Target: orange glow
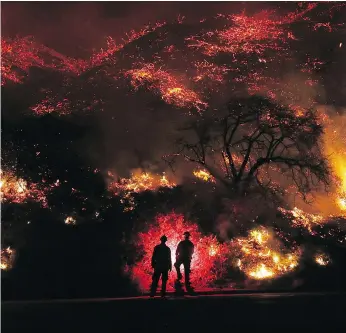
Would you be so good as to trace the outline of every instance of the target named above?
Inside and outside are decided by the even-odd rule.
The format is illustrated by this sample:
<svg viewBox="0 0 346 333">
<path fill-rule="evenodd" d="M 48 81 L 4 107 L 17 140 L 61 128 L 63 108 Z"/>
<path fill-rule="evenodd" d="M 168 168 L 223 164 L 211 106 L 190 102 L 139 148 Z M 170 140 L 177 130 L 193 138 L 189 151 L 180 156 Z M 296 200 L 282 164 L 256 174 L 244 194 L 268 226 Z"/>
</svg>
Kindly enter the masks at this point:
<svg viewBox="0 0 346 333">
<path fill-rule="evenodd" d="M 345 130 L 346 126 L 346 116 L 337 116 L 332 118 L 325 117 L 324 120 L 325 129 L 324 134 L 324 153 L 329 162 L 332 169 L 333 177 L 333 186 L 331 190 L 333 192 L 329 196 L 332 200 L 322 197 L 320 207 L 322 214 L 337 215 L 346 217 L 346 134 Z"/>
<path fill-rule="evenodd" d="M 344 116 L 343 118 L 334 119 L 335 128 L 334 126 L 332 132 L 330 128 L 327 128 L 325 133 L 326 139 L 326 143 L 325 148 L 327 156 L 329 156 L 332 167 L 335 174 L 337 178 L 337 186 L 336 201 L 339 208 L 346 216 L 346 137 L 345 133 L 346 123 L 346 119 Z"/>
</svg>

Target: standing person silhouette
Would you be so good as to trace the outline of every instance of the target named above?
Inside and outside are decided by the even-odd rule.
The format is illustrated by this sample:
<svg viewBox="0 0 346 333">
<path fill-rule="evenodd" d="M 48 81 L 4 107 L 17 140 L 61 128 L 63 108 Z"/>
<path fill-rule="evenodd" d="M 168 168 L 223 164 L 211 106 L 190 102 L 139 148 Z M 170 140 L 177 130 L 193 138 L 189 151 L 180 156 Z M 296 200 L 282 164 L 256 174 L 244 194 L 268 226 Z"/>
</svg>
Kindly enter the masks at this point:
<svg viewBox="0 0 346 333">
<path fill-rule="evenodd" d="M 186 231 L 184 234 L 185 239 L 179 243 L 176 252 L 176 261 L 174 265 L 176 269 L 177 273 L 177 278 L 179 282 L 182 278 L 182 275 L 180 270 L 180 266 L 183 264 L 184 268 L 185 282 L 185 287 L 187 291 L 191 291 L 192 289 L 190 283 L 190 278 L 191 264 L 192 256 L 194 252 L 194 244 L 189 240 L 190 236 L 190 233 Z"/>
<path fill-rule="evenodd" d="M 152 298 L 155 296 L 159 280 L 162 275 L 162 281 L 161 296 L 164 297 L 166 296 L 166 286 L 168 278 L 168 271 L 172 271 L 171 249 L 165 244 L 167 241 L 167 237 L 164 235 L 160 238 L 161 242 L 159 245 L 156 245 L 153 252 L 151 264 L 154 271 L 152 278 L 152 283 L 151 287 L 150 296 Z"/>
</svg>

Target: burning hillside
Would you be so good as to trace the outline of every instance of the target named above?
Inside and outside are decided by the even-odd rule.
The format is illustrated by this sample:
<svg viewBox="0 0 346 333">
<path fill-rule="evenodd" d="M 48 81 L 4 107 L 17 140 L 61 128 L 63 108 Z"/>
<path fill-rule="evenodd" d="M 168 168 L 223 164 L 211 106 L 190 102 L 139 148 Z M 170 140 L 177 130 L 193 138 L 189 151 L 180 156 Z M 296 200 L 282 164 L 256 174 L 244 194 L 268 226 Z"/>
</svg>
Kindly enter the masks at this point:
<svg viewBox="0 0 346 333">
<path fill-rule="evenodd" d="M 8 81 L 20 83 L 31 66 L 61 71 L 67 75 L 83 73 L 91 83 L 107 77 L 108 89 L 117 89 L 122 85 L 116 82 L 129 76 L 131 85 L 137 90 L 141 86 L 160 96 L 165 103 L 184 109 L 193 109 L 201 111 L 207 108 L 211 93 L 218 94 L 220 82 L 235 88 L 244 87 L 251 93 L 260 93 L 267 89 L 267 96 L 276 98 L 281 94 L 287 95 L 287 86 L 283 87 L 277 75 L 273 75 L 273 66 L 280 68 L 288 60 L 296 56 L 296 46 L 299 46 L 299 37 L 294 36 L 290 25 L 302 21 L 310 22 L 309 14 L 318 6 L 309 4 L 294 12 L 283 16 L 273 11 L 264 10 L 252 15 L 243 12 L 231 15 L 222 15 L 204 20 L 191 30 L 190 26 L 180 19 L 173 22 L 159 22 L 144 27 L 137 31 L 132 30 L 118 43 L 111 37 L 107 38 L 106 47 L 94 52 L 89 59 L 72 59 L 42 45 L 28 37 L 3 40 L 3 85 Z M 306 81 L 312 82 L 313 78 L 309 76 L 312 69 L 316 69 L 316 62 L 309 58 L 303 66 L 299 63 L 296 69 L 307 74 Z M 178 27 L 184 34 L 176 36 L 174 31 Z M 217 59 L 220 53 L 227 57 L 221 62 Z M 292 94 L 286 97 L 295 100 Z M 50 93 L 43 101 L 52 97 Z M 55 110 L 59 114 L 59 106 Z M 200 30 L 197 34 L 192 31 Z M 64 101 L 64 95 L 60 102 Z M 19 68 L 21 73 L 16 72 Z"/>
<path fill-rule="evenodd" d="M 332 16 L 345 8 L 334 4 L 299 3 L 295 11 L 285 13 L 281 10 L 239 11 L 190 21 L 179 16 L 177 20 L 163 20 L 129 32 L 123 39 L 107 38 L 104 48 L 92 51 L 83 59 L 66 56 L 40 43 L 38 39 L 30 37 L 7 37 L 2 40 L 2 83 L 10 123 L 4 131 L 7 140 L 13 144 L 11 159 L 23 169 L 40 176 L 54 174 L 65 185 L 33 182 L 12 172 L 1 172 L 1 203 L 23 205 L 30 201 L 39 202 L 48 212 L 48 192 L 55 201 L 53 214 L 60 216 L 65 224 L 72 226 L 104 215 L 111 220 L 115 210 L 123 213 L 115 223 L 136 217 L 137 200 L 143 192 L 165 192 L 177 187 L 176 179 L 194 178 L 194 194 L 169 203 L 194 208 L 194 222 L 184 218 L 192 212 L 162 214 L 158 211 L 154 222 L 146 224 L 136 235 L 132 234 L 133 246 L 139 255 L 126 271 L 142 290 L 147 289 L 151 281 L 150 257 L 153 249 L 163 234 L 167 235 L 173 263 L 175 249 L 185 230 L 190 231 L 196 250 L 192 264 L 192 283 L 201 287 L 213 286 L 226 277 L 228 269 L 239 269 L 247 279 L 270 281 L 295 272 L 303 255 L 303 247 L 295 242 L 300 230 L 321 240 L 332 239 L 338 246 L 345 242 L 341 221 L 334 229 L 329 221 L 346 218 L 346 159 L 345 114 L 316 110 L 318 105 L 331 102 L 320 91 L 324 85 L 327 66 L 337 61 L 314 44 L 317 37 L 329 34 L 331 42 L 325 48 L 338 55 L 344 50 L 343 43 L 333 34 L 346 26 L 344 22 L 333 21 Z M 254 194 L 260 193 L 273 206 L 280 202 L 278 210 L 285 225 L 290 248 L 282 240 L 278 231 L 264 223 L 265 227 L 258 227 L 249 217 L 245 222 L 238 219 L 242 201 Z M 210 215 L 209 232 L 225 205 L 222 199 L 239 202 L 230 222 L 234 228 L 233 238 L 220 242 L 215 235 L 204 235 L 198 220 Z M 331 266 L 333 258 L 321 251 L 314 254 L 313 261 L 320 266 Z M 12 245 L 2 251 L 2 270 L 11 268 Z M 215 195 L 222 204 L 213 206 L 209 215 L 204 214 L 213 200 L 208 196 L 208 203 L 196 201 L 204 195 Z M 304 205 L 300 199 L 289 207 L 297 192 L 305 201 L 311 193 L 317 197 L 311 206 Z M 172 173 L 156 173 L 147 165 L 158 166 L 164 157 L 166 164 L 160 170 L 172 169 Z M 23 117 L 34 128 L 16 128 L 16 117 Z M 110 169 L 130 177 L 118 179 L 108 172 L 110 179 L 102 176 Z M 205 182 L 206 193 L 198 193 L 197 181 Z M 259 204 L 255 199 L 251 204 L 252 213 L 257 214 Z M 171 272 L 169 284 L 172 288 L 176 272 Z M 47 128 L 46 137 L 40 138 L 42 127 Z M 40 153 L 50 149 L 58 151 L 51 154 Z M 32 68 L 40 68 L 39 74 L 31 72 Z M 132 231 L 136 228 L 131 225 L 123 229 Z M 70 187 L 70 181 L 75 179 L 77 184 Z M 122 207 L 112 210 L 112 205 Z M 328 185 L 328 193 L 322 185 Z M 224 197 L 219 200 L 219 191 Z M 47 169 L 42 171 L 40 163 Z"/>
</svg>

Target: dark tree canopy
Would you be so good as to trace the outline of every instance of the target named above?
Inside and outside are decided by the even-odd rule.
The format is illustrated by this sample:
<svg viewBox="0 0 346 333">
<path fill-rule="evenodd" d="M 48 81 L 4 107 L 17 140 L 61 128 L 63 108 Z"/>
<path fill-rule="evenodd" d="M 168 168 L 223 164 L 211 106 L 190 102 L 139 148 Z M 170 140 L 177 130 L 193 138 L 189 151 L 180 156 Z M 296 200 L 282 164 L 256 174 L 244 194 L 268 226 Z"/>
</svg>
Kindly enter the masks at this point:
<svg viewBox="0 0 346 333">
<path fill-rule="evenodd" d="M 328 184 L 329 171 L 326 160 L 324 159 L 319 146 L 319 139 L 323 131 L 316 115 L 313 110 L 305 110 L 303 114 L 298 114 L 286 106 L 280 105 L 262 97 L 252 96 L 251 97 L 232 99 L 223 110 L 209 111 L 201 117 L 194 118 L 184 129 L 184 136 L 178 140 L 178 156 L 182 156 L 188 161 L 197 164 L 208 171 L 215 179 L 227 187 L 243 193 L 254 187 L 265 189 L 277 190 L 277 182 L 282 182 L 283 176 L 292 179 L 298 191 L 306 198 L 306 194 L 310 193 L 314 187 L 321 183 Z"/>
</svg>

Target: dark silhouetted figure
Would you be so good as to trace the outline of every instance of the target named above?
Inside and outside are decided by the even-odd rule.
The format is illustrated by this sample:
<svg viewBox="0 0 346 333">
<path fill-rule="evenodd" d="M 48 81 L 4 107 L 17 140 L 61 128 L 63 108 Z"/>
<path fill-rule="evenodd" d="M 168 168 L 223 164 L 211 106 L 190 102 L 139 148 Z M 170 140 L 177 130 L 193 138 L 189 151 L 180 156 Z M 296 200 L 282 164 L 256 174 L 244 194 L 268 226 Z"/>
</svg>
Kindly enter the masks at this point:
<svg viewBox="0 0 346 333">
<path fill-rule="evenodd" d="M 185 239 L 179 243 L 176 252 L 176 261 L 174 265 L 177 271 L 177 277 L 179 282 L 182 278 L 182 275 L 180 270 L 180 266 L 183 264 L 184 268 L 185 282 L 185 287 L 187 291 L 191 290 L 190 280 L 191 264 L 192 256 L 194 252 L 194 244 L 189 240 L 190 236 L 190 232 L 186 232 L 184 233 Z"/>
<path fill-rule="evenodd" d="M 172 271 L 171 251 L 169 247 L 165 244 L 167 240 L 167 238 L 165 235 L 160 238 L 162 244 L 155 246 L 152 257 L 152 267 L 154 271 L 152 278 L 152 283 L 151 288 L 150 297 L 154 297 L 156 293 L 157 288 L 160 277 L 162 276 L 162 281 L 161 296 L 165 298 L 166 292 L 166 286 L 168 278 L 168 271 Z"/>
</svg>

